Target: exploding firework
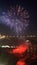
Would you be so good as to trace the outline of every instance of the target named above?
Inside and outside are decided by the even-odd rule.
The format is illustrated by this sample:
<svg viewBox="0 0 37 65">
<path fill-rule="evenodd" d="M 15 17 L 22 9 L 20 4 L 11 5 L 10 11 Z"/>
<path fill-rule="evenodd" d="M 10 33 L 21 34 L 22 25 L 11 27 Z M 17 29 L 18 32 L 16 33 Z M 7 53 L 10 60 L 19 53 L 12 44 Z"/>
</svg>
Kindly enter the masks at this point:
<svg viewBox="0 0 37 65">
<path fill-rule="evenodd" d="M 10 30 L 13 30 L 11 31 L 17 35 L 25 33 L 24 32 L 27 28 L 29 24 L 29 15 L 27 11 L 27 9 L 26 11 L 23 7 L 17 6 L 16 7 L 12 7 L 6 12 L 2 12 L 2 15 L 0 15 L 0 22 L 1 22 L 7 26 L 10 27 Z"/>
</svg>

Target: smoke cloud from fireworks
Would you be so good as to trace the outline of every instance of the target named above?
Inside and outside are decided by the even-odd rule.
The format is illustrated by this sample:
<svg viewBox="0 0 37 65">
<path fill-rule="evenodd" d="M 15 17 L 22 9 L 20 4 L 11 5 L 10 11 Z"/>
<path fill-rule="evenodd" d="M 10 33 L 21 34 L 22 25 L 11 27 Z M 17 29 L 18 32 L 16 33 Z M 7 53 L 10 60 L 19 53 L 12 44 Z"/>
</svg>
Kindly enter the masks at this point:
<svg viewBox="0 0 37 65">
<path fill-rule="evenodd" d="M 28 10 L 25 10 L 19 6 L 20 7 L 12 8 L 8 11 L 6 12 L 2 12 L 2 14 L 0 16 L 0 23 L 4 24 L 9 27 L 10 27 L 11 30 L 16 34 L 20 34 L 24 32 L 25 29 L 26 31 L 26 29 L 29 24 L 29 15 L 27 11 Z"/>
</svg>

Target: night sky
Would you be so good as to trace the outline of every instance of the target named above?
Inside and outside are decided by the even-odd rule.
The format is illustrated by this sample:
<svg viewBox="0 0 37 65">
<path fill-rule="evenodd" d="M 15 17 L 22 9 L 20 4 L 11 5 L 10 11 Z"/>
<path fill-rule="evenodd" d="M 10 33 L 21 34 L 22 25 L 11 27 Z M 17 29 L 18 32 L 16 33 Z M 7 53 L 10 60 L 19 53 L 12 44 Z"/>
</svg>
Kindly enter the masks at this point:
<svg viewBox="0 0 37 65">
<path fill-rule="evenodd" d="M 4 10 L 8 8 L 8 7 L 12 5 L 13 6 L 17 5 L 17 4 L 22 6 L 26 9 L 28 10 L 30 16 L 30 20 L 28 28 L 26 32 L 26 34 L 34 34 L 35 35 L 36 34 L 37 36 L 37 2 L 35 1 L 33 1 L 29 0 L 31 1 L 27 0 L 0 0 L 0 11 L 2 7 L 2 10 Z M 6 34 L 12 35 L 12 31 L 8 28 L 10 27 L 5 26 L 4 24 L 0 24 L 0 33 L 5 34 Z"/>
</svg>

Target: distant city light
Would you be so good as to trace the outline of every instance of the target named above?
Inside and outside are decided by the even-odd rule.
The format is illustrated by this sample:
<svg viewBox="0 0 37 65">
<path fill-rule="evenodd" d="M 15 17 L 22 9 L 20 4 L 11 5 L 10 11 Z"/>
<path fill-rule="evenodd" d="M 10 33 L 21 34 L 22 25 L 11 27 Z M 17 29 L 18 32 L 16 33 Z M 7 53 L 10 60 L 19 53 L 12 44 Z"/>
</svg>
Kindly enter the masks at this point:
<svg viewBox="0 0 37 65">
<path fill-rule="evenodd" d="M 5 35 L 1 36 L 0 34 L 0 39 L 6 38 L 5 37 Z"/>
</svg>

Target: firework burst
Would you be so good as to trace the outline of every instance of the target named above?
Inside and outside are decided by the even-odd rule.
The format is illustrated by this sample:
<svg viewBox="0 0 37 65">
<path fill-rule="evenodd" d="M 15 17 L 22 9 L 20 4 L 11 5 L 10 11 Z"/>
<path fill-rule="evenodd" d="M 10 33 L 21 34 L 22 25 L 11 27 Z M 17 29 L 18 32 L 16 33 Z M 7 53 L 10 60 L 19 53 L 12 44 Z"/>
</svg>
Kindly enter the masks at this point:
<svg viewBox="0 0 37 65">
<path fill-rule="evenodd" d="M 13 33 L 17 34 L 15 35 L 23 34 L 27 28 L 29 24 L 29 15 L 27 11 L 27 9 L 26 11 L 23 7 L 17 6 L 16 7 L 12 7 L 6 12 L 2 12 L 2 15 L 0 15 L 0 21 L 7 26 L 9 26 Z"/>
</svg>

